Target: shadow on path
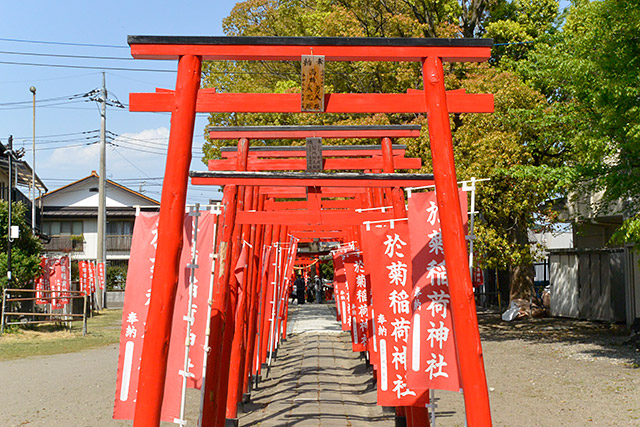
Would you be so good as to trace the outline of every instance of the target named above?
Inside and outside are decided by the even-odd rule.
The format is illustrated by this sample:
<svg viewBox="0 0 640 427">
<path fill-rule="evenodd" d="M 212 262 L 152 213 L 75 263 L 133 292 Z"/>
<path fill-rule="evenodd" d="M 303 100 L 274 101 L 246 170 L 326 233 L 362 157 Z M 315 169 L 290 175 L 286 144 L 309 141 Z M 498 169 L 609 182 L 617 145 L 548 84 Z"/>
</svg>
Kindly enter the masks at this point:
<svg viewBox="0 0 640 427">
<path fill-rule="evenodd" d="M 281 344 L 267 378 L 264 371 L 258 390 L 253 390 L 251 402 L 245 405 L 244 412 L 239 413 L 239 425 L 245 426 L 394 426 L 393 414 L 384 413 L 381 407 L 376 406 L 376 391 L 371 372 L 365 368 L 365 362 L 358 353 L 352 352 L 349 334 L 340 330 L 340 326 L 335 319 L 335 310 L 329 305 L 306 304 L 299 306 L 291 306 L 287 341 Z"/>
</svg>

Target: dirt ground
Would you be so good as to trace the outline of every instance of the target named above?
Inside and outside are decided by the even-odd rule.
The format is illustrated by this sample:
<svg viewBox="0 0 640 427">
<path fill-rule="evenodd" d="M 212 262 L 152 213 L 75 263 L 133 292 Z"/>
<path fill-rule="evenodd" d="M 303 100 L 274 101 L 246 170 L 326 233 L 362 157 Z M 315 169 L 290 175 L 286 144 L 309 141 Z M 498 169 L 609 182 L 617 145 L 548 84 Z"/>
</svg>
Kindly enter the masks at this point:
<svg viewBox="0 0 640 427">
<path fill-rule="evenodd" d="M 623 326 L 555 318 L 533 319 L 508 323 L 501 321 L 498 314 L 479 314 L 479 319 L 493 421 L 495 426 L 640 426 L 640 351 L 631 343 L 627 342 L 629 334 Z M 436 394 L 438 406 L 438 425 L 463 426 L 463 399 L 461 394 L 441 391 Z"/>
<path fill-rule="evenodd" d="M 634 345 L 624 342 L 628 335 L 624 327 L 562 319 L 543 319 L 505 323 L 495 314 L 479 314 L 494 426 L 640 426 L 640 353 Z M 111 420 L 115 386 L 117 345 L 80 352 L 0 362 L 0 426 L 124 426 L 132 423 Z M 436 394 L 438 406 L 437 426 L 463 426 L 463 401 L 460 393 L 440 392 Z M 197 408 L 197 393 L 190 393 L 188 404 L 189 425 L 194 425 Z"/>
</svg>

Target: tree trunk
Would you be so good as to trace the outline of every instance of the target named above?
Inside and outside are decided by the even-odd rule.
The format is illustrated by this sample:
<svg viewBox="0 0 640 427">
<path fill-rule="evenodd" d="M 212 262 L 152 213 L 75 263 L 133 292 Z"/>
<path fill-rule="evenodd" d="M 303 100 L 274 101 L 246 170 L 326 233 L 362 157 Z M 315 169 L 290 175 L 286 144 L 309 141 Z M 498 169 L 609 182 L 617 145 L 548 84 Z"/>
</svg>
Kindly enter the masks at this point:
<svg viewBox="0 0 640 427">
<path fill-rule="evenodd" d="M 523 255 L 523 263 L 519 265 L 514 265 L 510 267 L 510 300 L 519 299 L 523 299 L 528 303 L 532 296 L 534 274 L 534 270 L 531 258 Z M 529 251 L 530 244 L 527 229 L 521 226 L 517 226 L 514 231 L 514 239 L 517 245 L 523 248 L 524 253 Z"/>
<path fill-rule="evenodd" d="M 534 273 L 533 264 L 527 264 L 523 265 L 510 267 L 510 279 L 511 284 L 510 291 L 510 300 L 519 299 L 525 299 L 528 303 L 532 296 Z"/>
</svg>

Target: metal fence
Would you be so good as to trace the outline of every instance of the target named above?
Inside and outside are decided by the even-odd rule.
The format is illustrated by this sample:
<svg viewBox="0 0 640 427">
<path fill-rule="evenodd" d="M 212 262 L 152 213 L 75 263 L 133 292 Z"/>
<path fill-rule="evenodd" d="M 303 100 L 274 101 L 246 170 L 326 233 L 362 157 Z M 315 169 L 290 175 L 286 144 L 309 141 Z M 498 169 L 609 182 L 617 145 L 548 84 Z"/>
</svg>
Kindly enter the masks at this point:
<svg viewBox="0 0 640 427">
<path fill-rule="evenodd" d="M 4 289 L 2 297 L 2 305 L 0 317 L 0 333 L 4 332 L 5 326 L 10 325 L 21 325 L 51 323 L 65 323 L 69 329 L 72 321 L 82 317 L 83 325 L 83 337 L 87 332 L 87 296 L 84 292 L 74 291 L 62 291 L 23 289 Z M 66 304 L 63 311 L 52 310 L 51 301 L 55 298 L 66 298 L 71 302 L 76 299 L 83 299 L 83 314 L 75 314 L 71 312 L 71 304 Z M 36 300 L 50 301 L 47 303 L 43 304 L 43 311 L 36 311 L 35 306 Z M 37 293 L 48 294 L 48 296 L 22 296 L 25 294 L 35 294 Z M 31 305 L 31 310 L 27 311 L 24 305 Z M 18 308 L 18 311 L 13 310 L 14 306 Z M 56 297 L 52 296 L 53 293 L 58 294 Z M 12 321 L 11 318 L 18 319 Z"/>
</svg>

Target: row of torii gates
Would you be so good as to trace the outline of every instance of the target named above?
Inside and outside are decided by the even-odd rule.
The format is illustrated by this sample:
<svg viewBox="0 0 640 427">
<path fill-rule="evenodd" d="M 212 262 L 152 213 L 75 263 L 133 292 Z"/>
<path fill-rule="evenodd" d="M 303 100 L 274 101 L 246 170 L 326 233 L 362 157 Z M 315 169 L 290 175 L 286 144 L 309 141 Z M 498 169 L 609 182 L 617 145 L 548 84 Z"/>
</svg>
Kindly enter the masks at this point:
<svg viewBox="0 0 640 427">
<path fill-rule="evenodd" d="M 493 97 L 489 94 L 468 94 L 463 90 L 445 91 L 443 62 L 488 61 L 492 44 L 489 39 L 330 38 L 302 37 L 197 37 L 129 36 L 132 56 L 139 59 L 179 60 L 175 90 L 158 89 L 155 93 L 131 93 L 130 111 L 171 111 L 171 125 L 159 220 L 155 269 L 141 361 L 134 426 L 159 426 L 172 315 L 176 289 L 188 179 L 195 185 L 224 185 L 218 253 L 218 267 L 214 281 L 208 360 L 202 426 L 222 426 L 238 400 L 248 386 L 249 363 L 239 364 L 242 337 L 251 337 L 256 328 L 253 316 L 234 325 L 235 314 L 229 303 L 236 291 L 230 285 L 230 270 L 238 258 L 242 241 L 252 242 L 255 249 L 269 243 L 264 232 L 269 229 L 269 240 L 282 242 L 288 234 L 302 239 L 329 238 L 344 242 L 357 237 L 357 227 L 363 222 L 406 217 L 403 188 L 435 184 L 441 217 L 442 235 L 450 289 L 456 344 L 468 426 L 491 426 L 489 402 L 464 232 L 458 194 L 449 117 L 449 113 L 484 113 L 493 111 Z M 422 63 L 424 88 L 403 93 L 326 93 L 303 74 L 303 93 L 220 93 L 213 89 L 200 89 L 201 69 L 203 60 L 232 61 L 301 61 L 314 80 L 325 61 L 409 61 Z M 222 149 L 222 159 L 209 161 L 209 172 L 189 172 L 195 117 L 197 113 L 427 113 L 434 175 L 394 173 L 395 169 L 417 169 L 422 165 L 420 159 L 405 158 L 405 147 L 392 144 L 392 138 L 414 138 L 420 135 L 420 126 L 368 126 L 210 128 L 211 139 L 238 139 L 237 148 Z M 307 139 L 306 147 L 250 147 L 251 139 Z M 379 138 L 381 146 L 321 146 L 322 139 Z M 413 425 L 421 425 L 420 412 L 416 410 Z M 279 198 L 303 199 L 298 201 L 278 201 Z M 247 352 L 253 351 L 248 341 Z"/>
</svg>

